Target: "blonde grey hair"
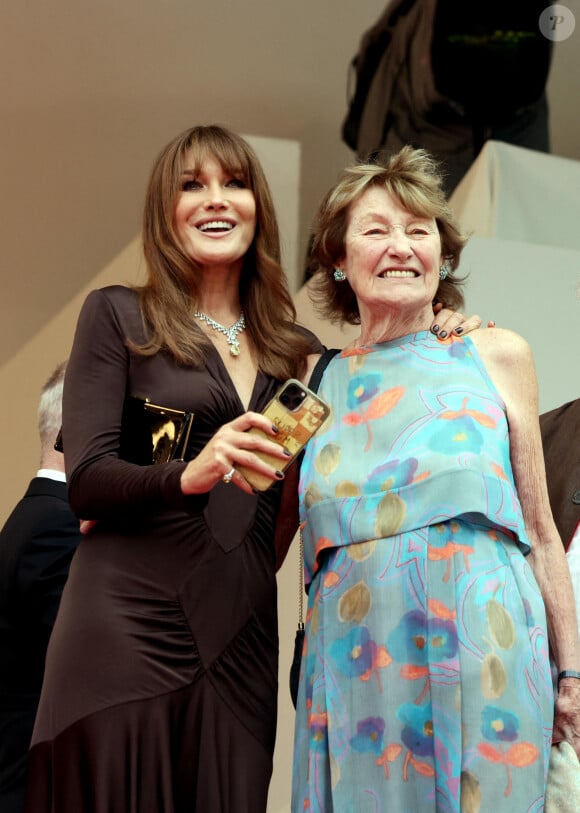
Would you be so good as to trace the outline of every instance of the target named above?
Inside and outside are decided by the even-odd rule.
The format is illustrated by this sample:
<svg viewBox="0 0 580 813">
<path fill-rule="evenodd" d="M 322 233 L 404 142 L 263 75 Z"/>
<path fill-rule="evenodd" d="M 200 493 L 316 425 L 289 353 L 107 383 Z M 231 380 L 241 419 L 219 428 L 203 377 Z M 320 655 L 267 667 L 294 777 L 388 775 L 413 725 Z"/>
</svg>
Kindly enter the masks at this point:
<svg viewBox="0 0 580 813">
<path fill-rule="evenodd" d="M 38 410 L 38 428 L 41 444 L 42 456 L 53 447 L 62 423 L 62 401 L 64 380 L 67 361 L 63 361 L 58 364 L 42 387 Z"/>
</svg>

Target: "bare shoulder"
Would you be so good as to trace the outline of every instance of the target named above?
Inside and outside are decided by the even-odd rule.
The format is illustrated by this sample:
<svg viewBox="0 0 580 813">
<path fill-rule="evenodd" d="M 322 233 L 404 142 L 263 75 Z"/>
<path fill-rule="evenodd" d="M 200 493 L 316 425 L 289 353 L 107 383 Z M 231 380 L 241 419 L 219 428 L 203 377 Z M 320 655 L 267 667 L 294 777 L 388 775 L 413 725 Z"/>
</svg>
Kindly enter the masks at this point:
<svg viewBox="0 0 580 813">
<path fill-rule="evenodd" d="M 469 336 L 485 363 L 513 366 L 521 364 L 532 360 L 532 351 L 527 341 L 519 334 L 508 329 L 500 328 L 474 330 Z"/>
<path fill-rule="evenodd" d="M 508 329 L 495 328 L 475 331 L 470 336 L 491 378 L 503 399 L 510 415 L 520 414 L 529 409 L 537 411 L 537 383 L 535 367 L 532 351 L 527 341 L 520 335 Z"/>
</svg>

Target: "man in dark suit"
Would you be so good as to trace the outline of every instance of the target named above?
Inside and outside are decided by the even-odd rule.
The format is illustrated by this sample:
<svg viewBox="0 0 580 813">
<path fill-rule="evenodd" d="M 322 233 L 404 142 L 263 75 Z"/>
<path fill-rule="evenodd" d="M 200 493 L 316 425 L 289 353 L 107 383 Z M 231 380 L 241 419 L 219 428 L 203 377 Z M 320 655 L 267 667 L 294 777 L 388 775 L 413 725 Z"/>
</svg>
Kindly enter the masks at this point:
<svg viewBox="0 0 580 813">
<path fill-rule="evenodd" d="M 64 456 L 53 447 L 61 423 L 63 381 L 66 363 L 61 363 L 43 387 L 38 411 L 41 446 L 40 468 L 24 496 L 16 506 L 0 533 L 0 813 L 23 813 L 27 755 L 43 678 L 46 649 L 73 554 L 80 540 L 79 521 L 69 508 L 64 471 Z"/>
<path fill-rule="evenodd" d="M 580 520 L 580 398 L 540 415 L 540 423 L 549 495 L 553 516 L 564 545 L 567 549 Z"/>
</svg>

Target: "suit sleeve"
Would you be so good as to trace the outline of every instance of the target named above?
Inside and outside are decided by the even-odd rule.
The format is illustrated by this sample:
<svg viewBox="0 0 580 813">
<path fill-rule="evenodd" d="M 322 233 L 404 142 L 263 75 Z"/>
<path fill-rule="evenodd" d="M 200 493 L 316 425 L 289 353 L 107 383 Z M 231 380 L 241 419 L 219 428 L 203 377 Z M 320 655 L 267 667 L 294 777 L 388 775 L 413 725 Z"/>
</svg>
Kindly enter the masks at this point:
<svg viewBox="0 0 580 813">
<path fill-rule="evenodd" d="M 41 521 L 37 522 L 19 559 L 19 567 L 17 577 L 19 588 L 18 592 L 27 613 L 33 613 L 35 622 L 50 630 L 53 626 L 73 555 L 81 538 L 78 519 L 74 516 L 65 502 L 51 500 L 50 505 L 43 511 Z"/>
</svg>

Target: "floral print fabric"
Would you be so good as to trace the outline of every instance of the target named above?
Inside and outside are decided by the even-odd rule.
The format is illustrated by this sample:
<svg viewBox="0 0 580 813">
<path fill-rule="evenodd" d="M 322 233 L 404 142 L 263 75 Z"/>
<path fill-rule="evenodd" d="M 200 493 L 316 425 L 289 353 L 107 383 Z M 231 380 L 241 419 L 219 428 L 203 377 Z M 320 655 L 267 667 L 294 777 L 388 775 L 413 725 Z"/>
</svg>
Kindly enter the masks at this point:
<svg viewBox="0 0 580 813">
<path fill-rule="evenodd" d="M 553 701 L 543 600 L 525 556 L 529 549 L 510 464 L 508 429 L 503 404 L 469 338 L 442 343 L 426 332 L 336 357 L 325 372 L 319 392 L 333 407 L 332 421 L 310 443 L 301 468 L 301 510 L 309 600 L 296 723 L 292 811 L 296 813 L 383 813 L 475 813 L 479 811 L 541 813 L 551 736 Z"/>
</svg>

